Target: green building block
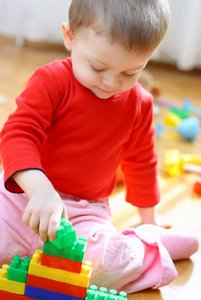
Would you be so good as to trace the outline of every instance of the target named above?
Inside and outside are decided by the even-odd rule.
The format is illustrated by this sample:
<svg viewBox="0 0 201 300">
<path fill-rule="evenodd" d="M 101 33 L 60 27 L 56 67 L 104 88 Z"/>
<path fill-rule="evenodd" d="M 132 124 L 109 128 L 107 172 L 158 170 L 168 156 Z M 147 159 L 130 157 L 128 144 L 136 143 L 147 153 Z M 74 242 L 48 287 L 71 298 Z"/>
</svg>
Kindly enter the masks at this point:
<svg viewBox="0 0 201 300">
<path fill-rule="evenodd" d="M 181 119 L 186 119 L 190 117 L 190 113 L 186 110 L 181 108 L 173 107 L 169 109 L 171 110 L 170 111 L 176 115 Z"/>
<path fill-rule="evenodd" d="M 48 238 L 48 242 L 53 245 L 60 249 L 63 249 L 67 247 L 72 247 L 77 239 L 75 230 L 72 225 L 72 223 L 67 221 L 66 219 L 62 218 L 60 224 L 60 225 L 56 233 L 56 238 L 53 240 L 49 240 Z"/>
<path fill-rule="evenodd" d="M 83 260 L 84 255 L 86 246 L 86 239 L 85 237 L 81 237 L 77 238 L 76 235 L 75 229 L 73 228 L 72 223 L 67 221 L 67 220 L 62 218 L 61 221 L 59 228 L 56 233 L 56 237 L 53 241 L 48 239 L 44 244 L 43 247 L 42 252 L 49 255 L 54 256 L 65 258 L 75 261 L 80 262 L 84 261 Z"/>
<path fill-rule="evenodd" d="M 14 256 L 8 268 L 7 277 L 7 279 L 19 282 L 26 283 L 27 276 L 30 262 L 30 258 L 29 257 L 25 257 L 23 260 L 20 255 L 15 255 L 17 256 Z"/>
<path fill-rule="evenodd" d="M 124 291 L 120 291 L 119 294 L 116 290 L 112 289 L 108 291 L 107 292 L 107 288 L 103 287 L 101 287 L 98 289 L 96 285 L 91 285 L 87 290 L 87 294 L 85 300 L 127 300 L 127 293 L 125 293 Z"/>
</svg>

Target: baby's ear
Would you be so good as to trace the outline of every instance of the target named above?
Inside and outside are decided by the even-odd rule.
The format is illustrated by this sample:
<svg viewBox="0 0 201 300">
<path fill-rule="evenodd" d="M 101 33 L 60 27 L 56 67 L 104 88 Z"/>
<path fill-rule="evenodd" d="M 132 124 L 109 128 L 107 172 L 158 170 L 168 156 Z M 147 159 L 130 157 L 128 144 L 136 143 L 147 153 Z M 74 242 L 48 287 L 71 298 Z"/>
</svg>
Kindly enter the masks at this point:
<svg viewBox="0 0 201 300">
<path fill-rule="evenodd" d="M 61 26 L 62 31 L 63 35 L 64 44 L 67 49 L 67 50 L 71 51 L 72 50 L 72 46 L 73 36 L 72 32 L 67 24 L 68 23 L 63 22 Z"/>
</svg>

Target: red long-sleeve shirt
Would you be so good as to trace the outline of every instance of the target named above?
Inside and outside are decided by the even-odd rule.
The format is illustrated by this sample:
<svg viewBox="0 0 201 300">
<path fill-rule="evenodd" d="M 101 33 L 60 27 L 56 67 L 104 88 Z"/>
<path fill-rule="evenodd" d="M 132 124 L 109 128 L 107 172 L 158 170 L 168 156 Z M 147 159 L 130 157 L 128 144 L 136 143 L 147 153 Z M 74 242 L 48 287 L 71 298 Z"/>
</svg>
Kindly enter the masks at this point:
<svg viewBox="0 0 201 300">
<path fill-rule="evenodd" d="M 58 191 L 82 198 L 89 199 L 99 199 L 110 195 L 114 187 L 116 170 L 120 162 L 124 173 L 127 190 L 126 200 L 139 207 L 147 207 L 155 205 L 159 200 L 156 169 L 157 160 L 153 148 L 152 109 L 152 98 L 138 83 L 130 90 L 116 95 L 106 100 L 99 99 L 75 79 L 72 70 L 71 58 L 64 60 L 58 60 L 38 69 L 30 79 L 25 90 L 16 98 L 17 106 L 16 111 L 10 115 L 2 130 L 0 150 L 3 162 L 5 181 L 6 188 L 12 192 L 23 192 L 11 177 L 18 170 L 38 169 L 44 172 Z"/>
</svg>

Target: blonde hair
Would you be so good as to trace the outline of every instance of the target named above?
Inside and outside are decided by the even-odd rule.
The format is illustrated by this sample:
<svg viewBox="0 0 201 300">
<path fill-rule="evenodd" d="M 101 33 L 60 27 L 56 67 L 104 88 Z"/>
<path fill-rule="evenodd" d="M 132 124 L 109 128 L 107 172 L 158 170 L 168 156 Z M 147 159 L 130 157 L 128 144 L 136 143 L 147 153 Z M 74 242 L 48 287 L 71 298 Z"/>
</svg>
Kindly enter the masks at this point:
<svg viewBox="0 0 201 300">
<path fill-rule="evenodd" d="M 156 48 L 166 33 L 168 26 L 170 14 L 168 0 L 72 0 L 69 10 L 69 25 L 72 32 L 74 33 L 84 28 L 90 28 L 94 30 L 97 35 L 106 35 L 112 43 L 117 43 L 121 45 L 130 52 L 138 50 L 145 52 Z"/>
</svg>

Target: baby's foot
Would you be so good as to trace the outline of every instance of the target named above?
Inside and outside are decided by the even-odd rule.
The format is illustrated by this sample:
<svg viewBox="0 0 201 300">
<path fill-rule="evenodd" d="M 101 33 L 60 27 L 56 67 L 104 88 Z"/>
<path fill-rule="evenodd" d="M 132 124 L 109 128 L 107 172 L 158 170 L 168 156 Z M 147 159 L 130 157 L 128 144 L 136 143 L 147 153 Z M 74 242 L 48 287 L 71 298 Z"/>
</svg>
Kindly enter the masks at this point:
<svg viewBox="0 0 201 300">
<path fill-rule="evenodd" d="M 175 230 L 170 229 L 166 229 L 159 227 L 155 225 L 147 224 L 139 226 L 136 230 L 136 233 L 140 233 L 141 237 L 145 236 L 149 239 L 147 240 L 157 241 L 161 242 L 164 245 L 172 259 L 173 260 L 177 260 L 186 259 L 188 258 L 198 250 L 199 244 L 198 239 L 194 236 L 190 234 L 183 234 L 173 231 Z"/>
</svg>

